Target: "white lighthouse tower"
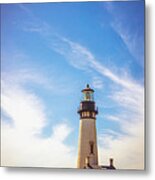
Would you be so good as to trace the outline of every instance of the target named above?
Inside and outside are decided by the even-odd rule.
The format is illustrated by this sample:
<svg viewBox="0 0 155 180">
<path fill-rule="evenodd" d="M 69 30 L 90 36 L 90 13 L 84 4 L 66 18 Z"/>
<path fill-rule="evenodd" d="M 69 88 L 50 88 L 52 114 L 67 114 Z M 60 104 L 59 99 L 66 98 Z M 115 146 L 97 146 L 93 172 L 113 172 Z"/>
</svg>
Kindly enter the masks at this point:
<svg viewBox="0 0 155 180">
<path fill-rule="evenodd" d="M 80 119 L 79 136 L 78 149 L 78 153 L 77 168 L 93 168 L 98 167 L 98 153 L 97 144 L 96 125 L 96 116 L 98 113 L 98 111 L 95 105 L 94 98 L 93 96 L 94 90 L 90 88 L 88 84 L 87 84 L 86 88 L 82 90 L 83 96 L 83 98 L 80 104 L 80 106 L 78 110 L 78 112 L 80 115 Z"/>
</svg>

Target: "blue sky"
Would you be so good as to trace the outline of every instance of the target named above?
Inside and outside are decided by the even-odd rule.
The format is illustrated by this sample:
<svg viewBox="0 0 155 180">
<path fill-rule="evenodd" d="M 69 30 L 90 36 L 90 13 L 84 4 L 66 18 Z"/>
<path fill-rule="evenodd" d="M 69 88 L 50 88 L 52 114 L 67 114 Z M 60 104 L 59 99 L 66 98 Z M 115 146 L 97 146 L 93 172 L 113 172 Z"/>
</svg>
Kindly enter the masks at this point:
<svg viewBox="0 0 155 180">
<path fill-rule="evenodd" d="M 27 135 L 41 146 L 45 148 L 48 139 L 53 139 L 50 152 L 46 153 L 47 158 L 51 152 L 52 161 L 56 153 L 62 160 L 62 161 L 55 159 L 52 165 L 51 162 L 43 164 L 41 160 L 36 163 L 29 161 L 33 166 L 70 167 L 75 167 L 76 162 L 78 137 L 79 119 L 77 111 L 81 98 L 81 91 L 88 82 L 95 91 L 95 100 L 99 110 L 99 114 L 96 121 L 97 125 L 98 140 L 100 156 L 99 156 L 101 164 L 105 164 L 110 155 L 116 159 L 116 165 L 120 168 L 143 168 L 144 164 L 143 156 L 144 112 L 143 106 L 144 86 L 144 1 L 129 1 L 127 2 L 93 2 L 26 4 L 5 4 L 1 5 L 1 51 L 2 65 L 1 69 L 2 79 L 2 121 L 4 132 L 4 138 L 8 139 L 7 143 L 2 144 L 2 158 L 3 156 L 3 150 L 8 153 L 11 160 L 5 157 L 1 160 L 6 165 L 26 166 L 28 164 L 27 159 L 22 159 L 23 153 L 19 158 L 12 160 L 12 152 L 17 152 L 19 142 L 24 138 L 20 131 L 21 125 Z M 38 158 L 37 153 L 41 153 L 45 157 L 44 152 L 39 152 L 33 146 L 28 154 L 32 154 L 32 159 Z M 56 149 L 52 151 L 56 139 L 59 142 Z M 23 147 L 30 146 L 30 142 L 28 138 Z M 63 149 L 57 154 L 57 147 Z M 141 150 L 137 152 L 137 143 Z M 120 148 L 117 144 L 123 147 L 120 154 Z M 61 157 L 67 154 L 66 160 Z M 14 146 L 9 142 L 15 141 Z M 17 139 L 20 135 L 21 139 Z"/>
</svg>

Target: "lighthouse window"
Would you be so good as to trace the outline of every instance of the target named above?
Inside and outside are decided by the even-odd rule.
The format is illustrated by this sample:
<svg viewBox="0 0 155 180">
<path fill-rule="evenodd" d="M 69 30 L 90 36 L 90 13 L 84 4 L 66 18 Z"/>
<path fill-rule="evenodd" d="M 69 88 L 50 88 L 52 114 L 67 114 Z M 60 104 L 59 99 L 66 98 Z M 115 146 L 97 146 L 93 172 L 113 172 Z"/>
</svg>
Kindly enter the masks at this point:
<svg viewBox="0 0 155 180">
<path fill-rule="evenodd" d="M 90 153 L 93 154 L 94 152 L 94 143 L 92 142 L 90 142 Z"/>
<path fill-rule="evenodd" d="M 92 113 L 92 117 L 95 117 L 95 113 L 93 111 Z"/>
</svg>

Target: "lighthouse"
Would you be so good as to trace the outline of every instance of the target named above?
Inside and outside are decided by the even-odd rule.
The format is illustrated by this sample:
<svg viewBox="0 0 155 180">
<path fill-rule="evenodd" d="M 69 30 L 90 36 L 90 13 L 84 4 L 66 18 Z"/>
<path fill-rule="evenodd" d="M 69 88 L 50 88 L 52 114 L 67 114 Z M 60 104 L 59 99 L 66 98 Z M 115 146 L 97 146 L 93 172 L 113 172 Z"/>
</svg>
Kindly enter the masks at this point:
<svg viewBox="0 0 155 180">
<path fill-rule="evenodd" d="M 98 154 L 97 141 L 96 122 L 96 115 L 98 114 L 98 110 L 96 107 L 94 99 L 94 90 L 89 87 L 89 84 L 87 84 L 86 88 L 82 90 L 82 99 L 80 103 L 80 107 L 78 109 L 78 113 L 80 116 L 79 136 L 78 145 L 78 151 L 77 168 L 82 168 L 80 169 L 87 168 L 93 168 L 98 167 Z"/>
</svg>

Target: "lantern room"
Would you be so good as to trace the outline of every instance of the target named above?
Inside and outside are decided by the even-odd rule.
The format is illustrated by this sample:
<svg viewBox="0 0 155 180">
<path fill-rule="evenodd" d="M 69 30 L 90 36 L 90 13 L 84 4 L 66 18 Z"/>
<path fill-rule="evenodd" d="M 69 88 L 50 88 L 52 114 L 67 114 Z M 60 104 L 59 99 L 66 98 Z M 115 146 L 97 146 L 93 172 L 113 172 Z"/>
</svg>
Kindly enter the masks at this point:
<svg viewBox="0 0 155 180">
<path fill-rule="evenodd" d="M 86 88 L 82 90 L 83 96 L 82 100 L 85 101 L 94 101 L 94 90 L 89 87 L 89 84 L 87 84 Z"/>
</svg>

